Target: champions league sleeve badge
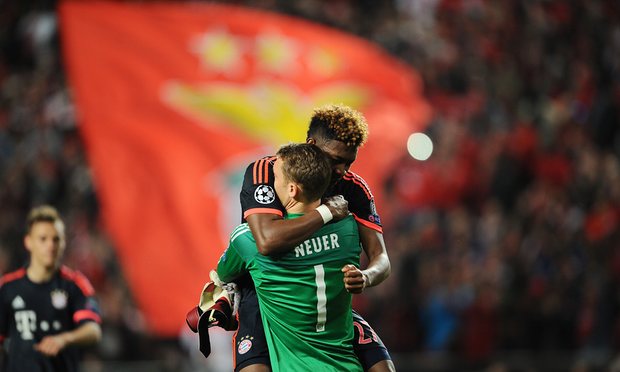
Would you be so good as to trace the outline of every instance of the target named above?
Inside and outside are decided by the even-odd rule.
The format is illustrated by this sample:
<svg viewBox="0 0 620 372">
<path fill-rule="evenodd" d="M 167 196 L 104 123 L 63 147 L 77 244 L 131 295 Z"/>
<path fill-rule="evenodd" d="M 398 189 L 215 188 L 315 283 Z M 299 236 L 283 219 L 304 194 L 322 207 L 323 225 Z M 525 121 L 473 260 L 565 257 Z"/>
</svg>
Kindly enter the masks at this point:
<svg viewBox="0 0 620 372">
<path fill-rule="evenodd" d="M 368 216 L 368 220 L 371 222 L 375 223 L 380 224 L 380 218 L 377 212 L 375 202 L 373 198 L 370 202 L 370 210 L 371 214 Z"/>
<path fill-rule="evenodd" d="M 271 186 L 267 185 L 261 185 L 255 190 L 254 195 L 254 197 L 257 202 L 263 204 L 267 204 L 272 203 L 275 199 L 275 192 Z"/>
<path fill-rule="evenodd" d="M 51 300 L 53 307 L 59 310 L 66 308 L 68 300 L 68 296 L 66 292 L 62 290 L 56 289 L 51 292 Z"/>
</svg>

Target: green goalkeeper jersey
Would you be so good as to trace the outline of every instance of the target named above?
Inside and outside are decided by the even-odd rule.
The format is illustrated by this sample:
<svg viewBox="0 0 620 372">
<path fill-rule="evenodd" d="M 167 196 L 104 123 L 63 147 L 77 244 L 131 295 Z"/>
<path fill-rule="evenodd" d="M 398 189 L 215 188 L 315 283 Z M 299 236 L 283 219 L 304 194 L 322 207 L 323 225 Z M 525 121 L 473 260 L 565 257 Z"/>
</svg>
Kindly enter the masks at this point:
<svg viewBox="0 0 620 372">
<path fill-rule="evenodd" d="M 284 255 L 274 258 L 259 254 L 254 238 L 247 224 L 241 224 L 231 234 L 229 246 L 220 259 L 216 270 L 222 281 L 229 282 L 249 270 L 255 284 L 273 371 L 362 371 L 361 366 L 353 350 L 353 327 L 351 303 L 351 294 L 345 290 L 341 268 L 347 264 L 359 265 L 361 249 L 357 224 L 353 217 L 349 216 L 341 221 L 325 225 L 311 237 Z M 289 215 L 289 219 L 300 215 Z"/>
</svg>

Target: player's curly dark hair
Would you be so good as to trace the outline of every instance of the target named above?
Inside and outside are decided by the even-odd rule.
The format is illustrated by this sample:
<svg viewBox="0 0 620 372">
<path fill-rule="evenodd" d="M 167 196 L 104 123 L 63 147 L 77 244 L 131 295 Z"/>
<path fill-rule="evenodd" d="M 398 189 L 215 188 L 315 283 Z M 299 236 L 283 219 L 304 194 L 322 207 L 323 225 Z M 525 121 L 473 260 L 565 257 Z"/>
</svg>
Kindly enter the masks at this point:
<svg viewBox="0 0 620 372">
<path fill-rule="evenodd" d="M 280 148 L 276 155 L 282 160 L 282 174 L 289 180 L 299 185 L 303 194 L 301 199 L 305 202 L 311 202 L 321 198 L 330 183 L 331 175 L 331 164 L 327 156 L 320 148 L 315 145 L 306 143 L 284 145 Z"/>
<path fill-rule="evenodd" d="M 307 134 L 307 138 L 312 138 L 326 140 L 337 140 L 343 142 L 349 147 L 357 148 L 363 145 L 366 141 L 368 137 L 368 125 L 363 115 L 350 107 L 343 105 L 330 104 L 315 109 L 311 120 Z"/>
</svg>

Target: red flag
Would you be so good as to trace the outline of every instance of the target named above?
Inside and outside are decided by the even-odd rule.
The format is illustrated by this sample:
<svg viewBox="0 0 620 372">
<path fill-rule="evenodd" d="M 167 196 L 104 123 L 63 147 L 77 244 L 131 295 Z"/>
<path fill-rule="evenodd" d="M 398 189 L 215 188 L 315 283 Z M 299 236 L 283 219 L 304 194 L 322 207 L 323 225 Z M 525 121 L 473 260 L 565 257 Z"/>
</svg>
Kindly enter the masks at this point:
<svg viewBox="0 0 620 372">
<path fill-rule="evenodd" d="M 370 125 L 370 139 L 353 168 L 374 188 L 381 214 L 381 182 L 396 159 L 403 153 L 408 133 L 422 128 L 431 112 L 421 96 L 421 83 L 415 72 L 366 41 L 298 19 L 238 7 L 210 4 L 63 2 L 60 8 L 62 39 L 67 67 L 79 114 L 80 129 L 83 136 L 101 204 L 104 223 L 115 243 L 128 282 L 153 332 L 160 335 L 175 336 L 183 325 L 186 309 L 197 303 L 199 292 L 226 245 L 229 232 L 240 220 L 239 194 L 243 168 L 256 157 L 273 152 L 283 143 L 303 140 L 312 109 L 326 103 L 343 103 L 363 111 Z"/>
</svg>

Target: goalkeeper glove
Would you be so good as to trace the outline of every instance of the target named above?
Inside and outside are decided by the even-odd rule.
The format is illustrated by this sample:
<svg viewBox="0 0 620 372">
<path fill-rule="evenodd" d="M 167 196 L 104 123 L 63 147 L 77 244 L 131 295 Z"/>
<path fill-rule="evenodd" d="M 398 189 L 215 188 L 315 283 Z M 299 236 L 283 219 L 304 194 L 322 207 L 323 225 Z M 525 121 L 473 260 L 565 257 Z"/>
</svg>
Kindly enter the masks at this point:
<svg viewBox="0 0 620 372">
<path fill-rule="evenodd" d="M 199 305 L 191 309 L 186 316 L 186 322 L 189 328 L 194 332 L 198 332 L 199 326 L 199 322 L 205 317 L 207 321 L 207 328 L 214 326 L 219 326 L 226 330 L 236 330 L 238 323 L 231 305 L 228 292 L 211 281 L 206 283 L 201 294 Z M 235 287 L 232 292 L 236 292 Z"/>
</svg>

